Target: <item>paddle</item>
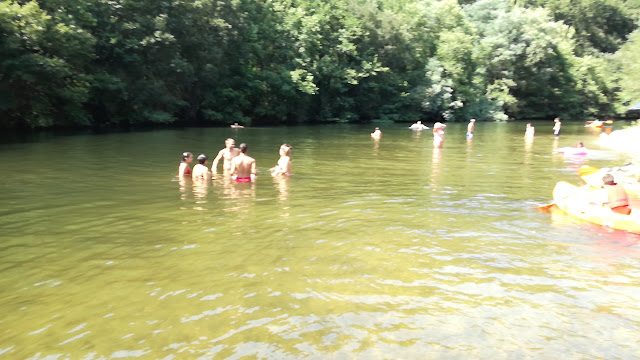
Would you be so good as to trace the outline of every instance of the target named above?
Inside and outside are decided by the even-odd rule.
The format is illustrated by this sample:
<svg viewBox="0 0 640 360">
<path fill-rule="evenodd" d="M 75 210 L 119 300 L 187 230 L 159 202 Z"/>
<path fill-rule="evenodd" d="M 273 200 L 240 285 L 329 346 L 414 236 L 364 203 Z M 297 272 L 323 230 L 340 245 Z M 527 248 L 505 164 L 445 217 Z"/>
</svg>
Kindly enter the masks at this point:
<svg viewBox="0 0 640 360">
<path fill-rule="evenodd" d="M 594 174 L 600 171 L 600 169 L 595 167 L 587 166 L 589 165 L 584 165 L 578 169 L 578 175 L 581 177 Z"/>
<path fill-rule="evenodd" d="M 555 202 L 553 202 L 551 203 L 546 205 L 538 206 L 537 205 L 536 209 L 544 211 L 544 210 L 548 210 L 552 208 L 552 207 L 556 205 Z"/>
</svg>

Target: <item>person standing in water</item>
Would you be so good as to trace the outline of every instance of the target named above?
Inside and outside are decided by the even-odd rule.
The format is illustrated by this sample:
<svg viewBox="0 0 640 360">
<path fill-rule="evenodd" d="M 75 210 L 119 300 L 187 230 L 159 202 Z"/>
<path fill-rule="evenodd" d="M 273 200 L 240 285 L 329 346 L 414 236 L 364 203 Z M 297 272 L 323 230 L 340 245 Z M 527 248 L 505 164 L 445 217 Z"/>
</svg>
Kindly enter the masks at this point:
<svg viewBox="0 0 640 360">
<path fill-rule="evenodd" d="M 409 128 L 413 130 L 424 130 L 429 129 L 429 128 L 421 123 L 421 121 L 417 121 L 416 123 L 412 124 Z"/>
<path fill-rule="evenodd" d="M 279 150 L 280 158 L 278 161 L 276 166 L 270 169 L 272 176 L 292 176 L 291 163 L 291 151 L 292 147 L 287 144 L 282 144 Z"/>
<path fill-rule="evenodd" d="M 446 125 L 439 122 L 436 122 L 433 126 L 433 143 L 434 147 L 440 148 L 443 146 L 444 140 L 444 129 Z"/>
<path fill-rule="evenodd" d="M 471 118 L 469 123 L 467 127 L 467 130 L 466 137 L 468 140 L 472 139 L 474 135 L 475 123 L 476 119 Z"/>
<path fill-rule="evenodd" d="M 179 166 L 179 172 L 178 177 L 182 178 L 184 176 L 188 176 L 192 174 L 192 173 L 191 169 L 189 165 L 193 160 L 193 154 L 189 152 L 184 152 L 182 155 L 182 160 Z"/>
<path fill-rule="evenodd" d="M 232 159 L 230 173 L 234 181 L 243 183 L 248 182 L 254 182 L 256 177 L 256 163 L 255 159 L 246 155 L 247 150 L 248 146 L 244 143 L 239 145 L 240 154 Z"/>
<path fill-rule="evenodd" d="M 371 137 L 374 139 L 379 140 L 381 137 L 382 133 L 378 126 L 377 128 L 376 126 L 375 131 L 371 133 Z"/>
<path fill-rule="evenodd" d="M 524 134 L 525 139 L 533 139 L 535 135 L 535 128 L 530 124 L 532 123 L 528 123 L 526 126 L 525 135 Z"/>
<path fill-rule="evenodd" d="M 193 169 L 192 178 L 194 181 L 197 180 L 205 180 L 209 179 L 211 174 L 206 166 L 206 163 L 208 159 L 207 155 L 203 154 L 200 154 L 197 158 L 198 164 L 195 165 Z"/>
<path fill-rule="evenodd" d="M 553 130 L 555 137 L 559 137 L 560 136 L 561 128 L 561 123 L 559 118 L 555 118 L 554 121 L 554 125 Z"/>
<path fill-rule="evenodd" d="M 213 174 L 217 173 L 217 168 L 219 160 L 223 157 L 223 173 L 229 172 L 231 165 L 231 160 L 240 154 L 240 152 L 235 146 L 235 140 L 231 138 L 225 139 L 225 149 L 220 150 L 218 154 L 214 160 L 212 166 L 211 171 Z"/>
</svg>

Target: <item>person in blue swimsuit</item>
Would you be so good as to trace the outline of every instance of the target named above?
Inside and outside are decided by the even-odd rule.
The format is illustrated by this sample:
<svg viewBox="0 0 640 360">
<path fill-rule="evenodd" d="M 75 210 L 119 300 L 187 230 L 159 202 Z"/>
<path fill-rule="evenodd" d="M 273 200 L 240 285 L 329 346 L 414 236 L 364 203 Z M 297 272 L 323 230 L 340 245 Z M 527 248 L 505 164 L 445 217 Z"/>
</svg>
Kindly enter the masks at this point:
<svg viewBox="0 0 640 360">
<path fill-rule="evenodd" d="M 474 135 L 475 123 L 476 119 L 470 119 L 470 121 L 467 128 L 466 138 L 470 140 L 471 139 L 472 139 Z"/>
</svg>

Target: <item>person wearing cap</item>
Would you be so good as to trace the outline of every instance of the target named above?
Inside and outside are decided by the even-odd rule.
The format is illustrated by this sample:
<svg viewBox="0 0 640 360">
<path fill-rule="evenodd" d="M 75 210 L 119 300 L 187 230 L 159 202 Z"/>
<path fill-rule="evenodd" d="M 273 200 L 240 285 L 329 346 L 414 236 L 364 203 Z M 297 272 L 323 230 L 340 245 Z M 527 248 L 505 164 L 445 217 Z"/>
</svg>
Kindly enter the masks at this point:
<svg viewBox="0 0 640 360">
<path fill-rule="evenodd" d="M 255 159 L 246 155 L 248 147 L 245 143 L 239 145 L 240 155 L 236 156 L 231 162 L 231 167 L 230 171 L 231 177 L 235 182 L 243 183 L 254 182 L 256 177 L 256 163 Z"/>
<path fill-rule="evenodd" d="M 178 177 L 182 178 L 183 176 L 187 176 L 193 174 L 189 165 L 193 160 L 193 154 L 189 152 L 184 152 L 182 155 L 182 160 L 179 166 L 179 172 Z"/>
<path fill-rule="evenodd" d="M 380 139 L 382 134 L 380 129 L 378 128 L 380 127 L 376 127 L 374 131 L 374 132 L 371 133 L 371 137 L 374 139 Z"/>
<path fill-rule="evenodd" d="M 467 129 L 466 138 L 470 140 L 471 139 L 472 139 L 474 135 L 475 123 L 476 119 L 471 118 L 469 123 L 467 127 Z"/>
<path fill-rule="evenodd" d="M 208 169 L 206 165 L 206 163 L 208 159 L 207 155 L 203 154 L 200 154 L 197 158 L 198 164 L 195 165 L 193 169 L 192 178 L 194 181 L 197 180 L 205 180 L 209 179 L 211 174 Z"/>
<path fill-rule="evenodd" d="M 434 135 L 433 143 L 434 147 L 438 147 L 439 148 L 443 146 L 444 138 L 444 129 L 446 125 L 439 122 L 436 122 L 433 126 L 433 137 Z"/>
<path fill-rule="evenodd" d="M 211 171 L 213 174 L 217 173 L 217 169 L 218 163 L 221 158 L 223 159 L 223 173 L 227 173 L 230 169 L 231 165 L 231 160 L 240 154 L 240 152 L 235 146 L 235 140 L 231 138 L 225 139 L 225 148 L 219 151 L 218 155 L 216 157 L 213 161 L 212 168 L 211 166 Z"/>
<path fill-rule="evenodd" d="M 629 200 L 628 195 L 622 185 L 615 183 L 613 174 L 605 174 L 602 179 L 604 185 L 601 190 L 596 191 L 596 195 L 598 198 L 594 203 L 602 205 L 607 205 L 613 212 L 624 215 L 628 215 L 632 212 L 629 206 Z"/>
<path fill-rule="evenodd" d="M 555 137 L 559 137 L 560 135 L 561 127 L 561 123 L 559 118 L 555 118 L 554 121 L 554 125 L 553 130 Z"/>
</svg>

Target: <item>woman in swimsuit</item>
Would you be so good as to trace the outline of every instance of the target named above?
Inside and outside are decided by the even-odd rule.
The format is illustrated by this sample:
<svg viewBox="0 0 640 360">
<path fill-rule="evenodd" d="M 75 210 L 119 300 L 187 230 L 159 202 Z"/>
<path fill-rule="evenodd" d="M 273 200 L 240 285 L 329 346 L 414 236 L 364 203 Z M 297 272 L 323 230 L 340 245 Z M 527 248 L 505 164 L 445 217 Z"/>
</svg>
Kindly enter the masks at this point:
<svg viewBox="0 0 640 360">
<path fill-rule="evenodd" d="M 291 165 L 291 151 L 292 147 L 287 144 L 282 144 L 279 150 L 280 158 L 276 166 L 270 169 L 272 176 L 292 176 Z"/>
<path fill-rule="evenodd" d="M 192 173 L 191 169 L 189 165 L 193 160 L 193 154 L 189 152 L 184 152 L 182 155 L 182 161 L 179 166 L 179 172 L 178 177 L 181 177 L 191 175 Z"/>
<path fill-rule="evenodd" d="M 439 148 L 443 146 L 444 138 L 444 129 L 446 125 L 439 122 L 436 122 L 433 127 L 433 134 L 434 138 L 433 141 L 434 147 L 435 147 Z"/>
</svg>

